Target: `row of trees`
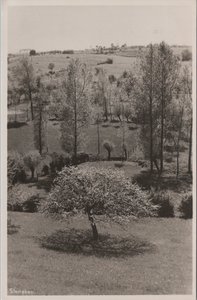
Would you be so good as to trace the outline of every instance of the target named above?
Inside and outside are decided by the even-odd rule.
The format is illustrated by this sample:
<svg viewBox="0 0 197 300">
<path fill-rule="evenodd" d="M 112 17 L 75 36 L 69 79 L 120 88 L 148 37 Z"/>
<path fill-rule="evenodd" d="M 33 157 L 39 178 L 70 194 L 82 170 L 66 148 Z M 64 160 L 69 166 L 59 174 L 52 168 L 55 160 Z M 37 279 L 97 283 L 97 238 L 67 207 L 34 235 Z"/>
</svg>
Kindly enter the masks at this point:
<svg viewBox="0 0 197 300">
<path fill-rule="evenodd" d="M 146 54 L 141 61 L 139 68 L 138 82 L 137 87 L 137 94 L 135 106 L 136 111 L 140 116 L 141 114 L 144 121 L 142 125 L 142 141 L 146 155 L 150 159 L 151 173 L 153 170 L 153 163 L 161 174 L 163 170 L 164 152 L 164 144 L 169 143 L 174 143 L 177 154 L 177 177 L 179 173 L 179 146 L 183 129 L 183 125 L 190 128 L 189 147 L 191 150 L 192 136 L 192 78 L 191 73 L 188 67 L 181 69 L 181 66 L 171 50 L 164 42 L 159 45 L 150 45 Z M 189 151 L 188 171 L 191 172 L 191 152 Z M 160 165 L 157 164 L 157 158 L 160 162 Z"/>
<path fill-rule="evenodd" d="M 141 143 L 146 158 L 150 160 L 150 168 L 153 173 L 154 165 L 160 174 L 163 172 L 164 148 L 165 144 L 174 144 L 177 154 L 177 177 L 179 172 L 179 145 L 184 131 L 189 130 L 189 144 L 188 171 L 191 172 L 192 126 L 192 88 L 191 73 L 188 67 L 182 68 L 179 61 L 168 45 L 163 42 L 158 45 L 149 45 L 137 64 L 134 72 L 124 72 L 118 79 L 113 75 L 108 76 L 102 68 L 96 68 L 94 75 L 85 64 L 81 63 L 78 59 L 70 61 L 65 74 L 58 86 L 55 90 L 48 90 L 38 77 L 36 77 L 34 72 L 33 67 L 27 58 L 23 58 L 14 71 L 16 84 L 15 89 L 19 94 L 23 93 L 30 103 L 32 120 L 34 121 L 34 135 L 36 147 L 42 155 L 45 144 L 45 130 L 47 107 L 51 102 L 56 115 L 61 121 L 61 141 L 62 147 L 66 152 L 71 153 L 76 157 L 79 147 L 85 140 L 85 127 L 89 126 L 90 122 L 95 122 L 97 125 L 98 147 L 98 155 L 100 151 L 100 125 L 103 120 L 108 121 L 110 117 L 112 121 L 115 114 L 121 122 L 123 129 L 124 127 L 124 118 L 134 120 L 141 124 Z M 124 129 L 123 132 L 123 148 L 124 146 Z"/>
</svg>

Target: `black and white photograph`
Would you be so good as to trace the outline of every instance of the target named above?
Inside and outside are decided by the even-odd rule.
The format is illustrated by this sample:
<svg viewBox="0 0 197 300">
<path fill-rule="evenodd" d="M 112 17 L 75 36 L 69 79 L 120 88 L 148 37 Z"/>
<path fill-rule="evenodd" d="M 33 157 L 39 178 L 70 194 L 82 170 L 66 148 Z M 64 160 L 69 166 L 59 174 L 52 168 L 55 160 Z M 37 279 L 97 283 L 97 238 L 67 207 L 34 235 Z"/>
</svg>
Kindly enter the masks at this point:
<svg viewBox="0 0 197 300">
<path fill-rule="evenodd" d="M 188 300 L 195 300 L 195 269 L 196 255 L 195 251 L 196 209 L 195 181 L 196 167 L 196 117 L 195 112 L 196 63 L 195 40 L 196 0 L 118 1 L 72 1 L 29 1 L 11 0 L 4 2 L 5 22 L 3 56 L 3 82 L 1 139 L 5 140 L 2 173 L 2 205 L 3 233 L 2 246 L 3 292 L 2 299 L 27 296 L 80 296 L 84 295 L 113 296 L 151 296 L 156 300 L 165 295 Z"/>
</svg>

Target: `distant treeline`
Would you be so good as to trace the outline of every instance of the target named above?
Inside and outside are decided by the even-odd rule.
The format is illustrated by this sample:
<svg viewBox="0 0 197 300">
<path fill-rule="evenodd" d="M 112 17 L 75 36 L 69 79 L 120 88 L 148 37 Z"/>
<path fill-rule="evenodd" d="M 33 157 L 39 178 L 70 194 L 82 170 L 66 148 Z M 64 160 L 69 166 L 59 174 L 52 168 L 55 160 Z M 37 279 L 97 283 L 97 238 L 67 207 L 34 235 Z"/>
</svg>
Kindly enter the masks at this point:
<svg viewBox="0 0 197 300">
<path fill-rule="evenodd" d="M 37 52 L 36 55 L 40 55 L 51 54 L 74 54 L 74 50 L 62 50 L 64 51 L 58 50 L 53 50 L 49 51 Z M 31 56 L 31 53 L 30 54 Z"/>
</svg>

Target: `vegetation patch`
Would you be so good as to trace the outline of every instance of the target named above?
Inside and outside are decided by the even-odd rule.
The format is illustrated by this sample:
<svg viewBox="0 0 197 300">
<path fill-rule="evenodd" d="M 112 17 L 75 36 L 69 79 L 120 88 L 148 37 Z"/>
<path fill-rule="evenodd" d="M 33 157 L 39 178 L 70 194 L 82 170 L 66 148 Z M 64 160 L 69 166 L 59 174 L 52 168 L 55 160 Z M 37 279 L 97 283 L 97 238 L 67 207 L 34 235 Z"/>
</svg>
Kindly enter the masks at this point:
<svg viewBox="0 0 197 300">
<path fill-rule="evenodd" d="M 180 205 L 178 209 L 181 214 L 181 217 L 185 219 L 189 219 L 192 218 L 193 210 L 193 200 L 192 193 L 187 193 L 186 195 L 182 196 L 182 199 Z"/>
</svg>

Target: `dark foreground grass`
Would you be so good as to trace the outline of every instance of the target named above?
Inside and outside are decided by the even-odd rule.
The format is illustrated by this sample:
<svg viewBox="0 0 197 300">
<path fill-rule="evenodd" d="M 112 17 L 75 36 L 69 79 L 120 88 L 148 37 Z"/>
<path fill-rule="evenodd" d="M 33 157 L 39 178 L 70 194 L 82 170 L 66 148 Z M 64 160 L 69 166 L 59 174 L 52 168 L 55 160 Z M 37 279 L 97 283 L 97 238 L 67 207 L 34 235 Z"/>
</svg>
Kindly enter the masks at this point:
<svg viewBox="0 0 197 300">
<path fill-rule="evenodd" d="M 27 290 L 36 295 L 76 295 L 95 294 L 108 295 L 129 294 L 133 295 L 146 294 L 190 294 L 192 286 L 192 220 L 150 218 L 134 220 L 123 228 L 118 225 L 97 223 L 100 236 L 98 244 L 93 244 L 87 219 L 83 217 L 74 219 L 67 223 L 49 219 L 38 213 L 34 214 L 11 212 L 9 216 L 12 226 L 17 227 L 17 232 L 8 235 L 8 290 L 13 291 Z"/>
</svg>

